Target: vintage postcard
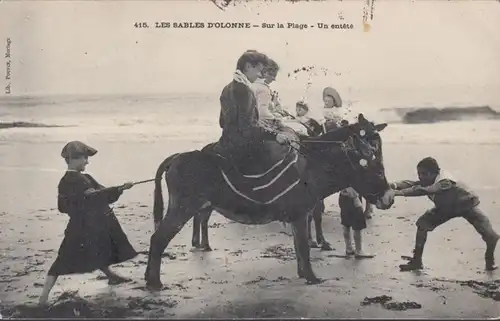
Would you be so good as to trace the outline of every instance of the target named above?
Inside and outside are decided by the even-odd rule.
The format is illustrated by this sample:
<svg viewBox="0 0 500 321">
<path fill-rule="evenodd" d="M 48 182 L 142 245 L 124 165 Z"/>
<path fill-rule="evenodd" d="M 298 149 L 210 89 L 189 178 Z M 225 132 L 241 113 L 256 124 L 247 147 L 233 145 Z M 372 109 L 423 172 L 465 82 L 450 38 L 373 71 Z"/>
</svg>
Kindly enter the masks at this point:
<svg viewBox="0 0 500 321">
<path fill-rule="evenodd" d="M 489 318 L 499 317 L 500 281 L 498 262 L 500 172 L 497 164 L 500 154 L 500 1 L 279 0 L 55 1 L 3 1 L 0 9 L 0 318 Z"/>
</svg>

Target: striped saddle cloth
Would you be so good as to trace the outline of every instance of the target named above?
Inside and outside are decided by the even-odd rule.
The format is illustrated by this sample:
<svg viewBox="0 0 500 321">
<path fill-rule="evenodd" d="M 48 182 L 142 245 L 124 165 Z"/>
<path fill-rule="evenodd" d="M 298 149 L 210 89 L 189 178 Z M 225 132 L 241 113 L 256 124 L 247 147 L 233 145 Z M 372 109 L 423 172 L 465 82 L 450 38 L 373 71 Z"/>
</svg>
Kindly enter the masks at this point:
<svg viewBox="0 0 500 321">
<path fill-rule="evenodd" d="M 256 204 L 266 205 L 271 204 L 278 200 L 289 192 L 301 182 L 298 166 L 300 154 L 289 146 L 284 150 L 274 153 L 274 157 L 265 157 L 240 161 L 241 164 L 236 164 L 220 155 L 221 160 L 217 162 L 220 173 L 224 181 L 227 185 L 234 193 L 247 200 Z M 269 151 L 277 145 L 270 145 Z M 275 144 L 274 142 L 269 144 Z"/>
</svg>

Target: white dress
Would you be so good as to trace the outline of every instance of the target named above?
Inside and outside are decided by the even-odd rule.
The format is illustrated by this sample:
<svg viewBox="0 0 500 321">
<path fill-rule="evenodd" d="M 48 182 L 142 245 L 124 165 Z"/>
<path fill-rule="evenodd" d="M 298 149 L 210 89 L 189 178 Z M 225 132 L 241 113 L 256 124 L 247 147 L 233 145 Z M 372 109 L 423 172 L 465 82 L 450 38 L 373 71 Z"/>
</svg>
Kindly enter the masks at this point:
<svg viewBox="0 0 500 321">
<path fill-rule="evenodd" d="M 251 86 L 252 89 L 256 98 L 257 103 L 257 107 L 259 114 L 259 120 L 273 120 L 277 118 L 271 111 L 270 107 L 271 107 L 273 103 L 272 98 L 272 93 L 271 89 L 267 83 L 262 79 L 257 79 Z"/>
</svg>

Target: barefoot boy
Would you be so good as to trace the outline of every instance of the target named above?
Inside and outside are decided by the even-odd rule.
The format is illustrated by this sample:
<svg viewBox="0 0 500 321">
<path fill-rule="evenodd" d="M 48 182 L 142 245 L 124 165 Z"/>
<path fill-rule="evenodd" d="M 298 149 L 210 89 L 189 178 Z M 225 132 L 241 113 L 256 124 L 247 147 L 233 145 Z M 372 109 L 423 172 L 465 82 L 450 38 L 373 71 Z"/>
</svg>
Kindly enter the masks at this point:
<svg viewBox="0 0 500 321">
<path fill-rule="evenodd" d="M 109 269 L 110 265 L 126 261 L 136 257 L 137 253 L 129 242 L 118 221 L 109 205 L 117 201 L 123 190 L 131 188 L 134 184 L 128 183 L 121 186 L 105 188 L 98 183 L 92 176 L 82 173 L 88 163 L 88 157 L 95 155 L 98 151 L 79 141 L 71 141 L 64 147 L 61 154 L 67 164 L 67 169 L 58 186 L 58 208 L 60 212 L 68 214 L 70 218 L 56 259 L 49 270 L 39 302 L 42 306 L 47 302 L 50 292 L 59 276 L 80 273 L 88 273 L 99 269 L 109 278 L 109 284 L 117 284 L 129 281 L 130 280 L 116 274 Z"/>
<path fill-rule="evenodd" d="M 399 265 L 402 271 L 423 269 L 422 256 L 428 232 L 432 231 L 440 225 L 455 217 L 463 217 L 472 225 L 481 236 L 486 243 L 485 262 L 485 266 L 486 270 L 491 271 L 496 269 L 494 258 L 494 252 L 499 236 L 494 230 L 489 220 L 483 213 L 479 207 L 479 198 L 464 185 L 454 180 L 448 175 L 441 170 L 436 160 L 430 156 L 421 160 L 417 165 L 417 170 L 419 181 L 404 181 L 391 184 L 392 188 L 396 190 L 396 196 L 421 196 L 426 195 L 434 202 L 435 207 L 425 212 L 416 222 L 417 228 L 415 246 L 413 258 L 406 264 Z"/>
<path fill-rule="evenodd" d="M 366 220 L 360 195 L 352 188 L 350 187 L 343 190 L 339 193 L 339 205 L 341 212 L 341 223 L 343 227 L 343 232 L 346 248 L 346 256 L 355 256 L 355 258 L 372 258 L 376 255 L 369 254 L 364 252 L 362 246 L 362 230 L 366 228 Z M 355 248 L 352 247 L 351 229 L 353 229 Z"/>
</svg>

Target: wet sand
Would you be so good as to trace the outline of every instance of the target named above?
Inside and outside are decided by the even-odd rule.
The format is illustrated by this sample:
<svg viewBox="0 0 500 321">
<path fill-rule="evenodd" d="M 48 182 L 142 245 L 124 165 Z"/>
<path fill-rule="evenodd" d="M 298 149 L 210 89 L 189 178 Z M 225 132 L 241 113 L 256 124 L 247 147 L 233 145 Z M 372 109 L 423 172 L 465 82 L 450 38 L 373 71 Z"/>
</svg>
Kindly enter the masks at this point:
<svg viewBox="0 0 500 321">
<path fill-rule="evenodd" d="M 137 186 L 126 192 L 115 205 L 115 212 L 136 250 L 143 253 L 133 260 L 114 267 L 117 272 L 133 279 L 132 283 L 110 287 L 99 273 L 61 277 L 54 288 L 48 309 L 34 308 L 47 271 L 55 258 L 68 218 L 56 210 L 56 187 L 64 169 L 64 161 L 59 157 L 61 142 L 37 144 L 2 141 L 0 145 L 1 174 L 0 247 L 0 311 L 3 317 L 140 317 L 145 316 L 178 318 L 195 317 L 342 317 L 413 318 L 417 317 L 470 318 L 499 317 L 500 271 L 484 273 L 484 242 L 464 219 L 456 219 L 430 233 L 424 257 L 426 268 L 420 272 L 400 272 L 397 266 L 403 262 L 400 255 L 410 255 L 413 246 L 416 218 L 432 205 L 426 198 L 398 198 L 394 207 L 387 211 L 376 211 L 365 232 L 365 250 L 378 254 L 375 258 L 361 260 L 338 258 L 344 249 L 339 213 L 335 195 L 327 199 L 327 213 L 323 219 L 325 235 L 335 249 L 332 253 L 312 249 L 313 267 L 318 276 L 326 280 L 322 285 L 309 285 L 297 278 L 292 239 L 289 230 L 277 222 L 262 226 L 248 226 L 231 222 L 217 214 L 213 214 L 209 229 L 212 252 L 191 252 L 191 221 L 173 240 L 167 250 L 170 255 L 163 258 L 162 277 L 165 289 L 157 294 L 145 291 L 143 278 L 152 228 L 153 185 Z M 500 190 L 500 173 L 497 168 L 500 145 L 476 145 L 384 144 L 387 176 L 390 180 L 414 178 L 415 164 L 420 158 L 431 155 L 441 162 L 442 167 L 469 183 L 480 195 L 483 208 L 492 221 L 495 228 L 500 231 L 500 217 L 496 198 Z M 173 152 L 202 147 L 205 142 L 169 141 L 165 143 L 150 143 L 110 142 L 90 135 L 85 141 L 100 150 L 87 169 L 104 185 L 120 184 L 126 181 L 151 178 L 160 162 Z"/>
</svg>

